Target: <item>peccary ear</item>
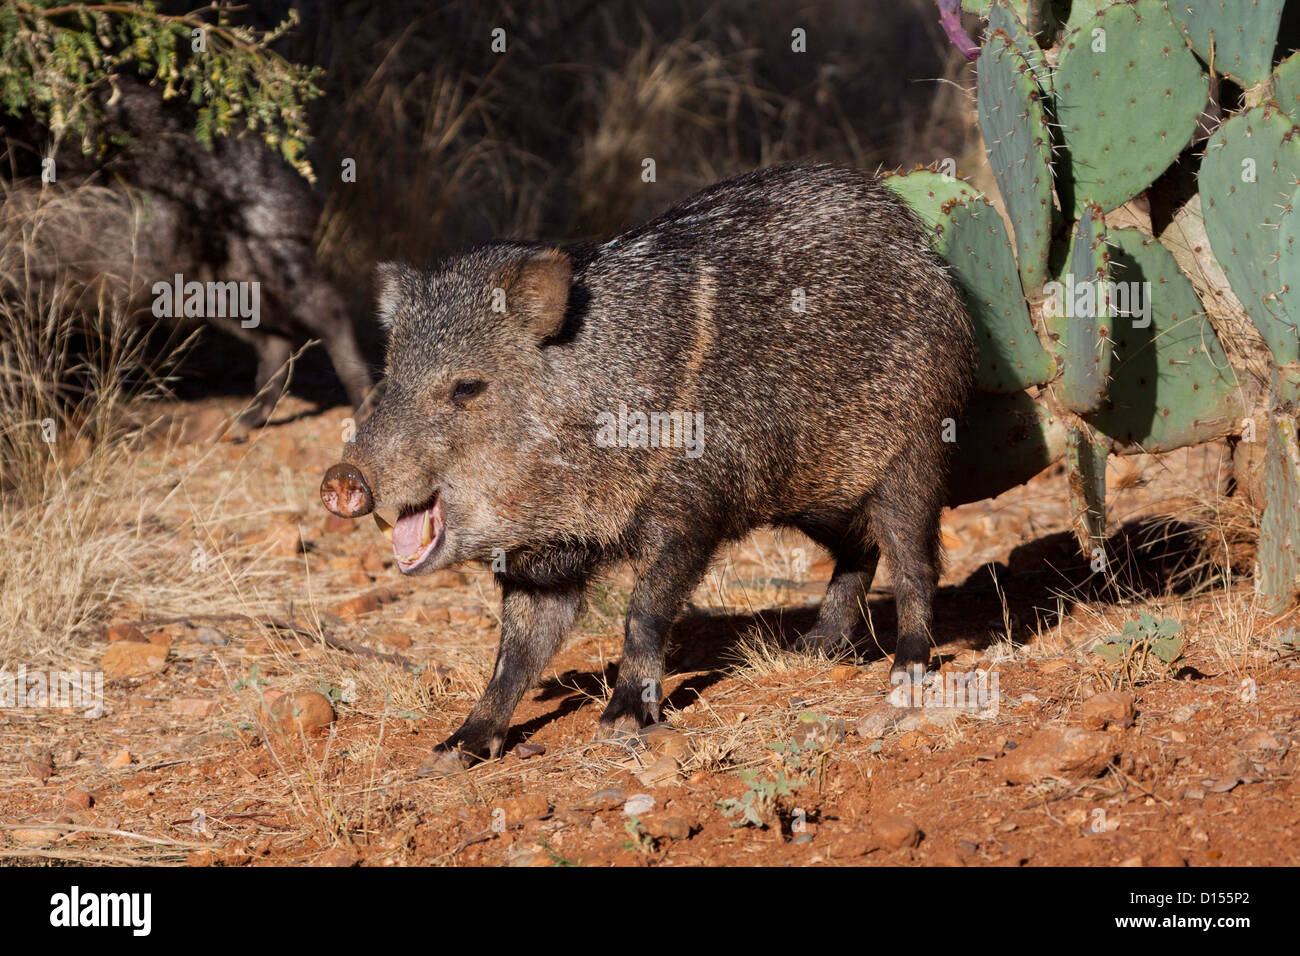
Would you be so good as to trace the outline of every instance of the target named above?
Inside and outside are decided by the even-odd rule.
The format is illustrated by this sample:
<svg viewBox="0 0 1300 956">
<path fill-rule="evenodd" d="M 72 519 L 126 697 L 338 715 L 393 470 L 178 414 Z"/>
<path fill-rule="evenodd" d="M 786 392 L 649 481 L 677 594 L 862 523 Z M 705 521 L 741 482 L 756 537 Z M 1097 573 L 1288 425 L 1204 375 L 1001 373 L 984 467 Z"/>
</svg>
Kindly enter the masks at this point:
<svg viewBox="0 0 1300 956">
<path fill-rule="evenodd" d="M 402 300 L 409 295 L 416 272 L 408 266 L 394 262 L 385 262 L 377 265 L 375 272 L 376 300 L 377 315 L 381 325 L 386 329 L 391 329 L 397 310 Z"/>
<path fill-rule="evenodd" d="M 571 279 L 571 263 L 567 254 L 557 249 L 546 249 L 530 253 L 507 268 L 499 278 L 506 295 L 506 311 L 515 317 L 541 341 L 559 332 L 563 325 L 569 299 Z"/>
</svg>

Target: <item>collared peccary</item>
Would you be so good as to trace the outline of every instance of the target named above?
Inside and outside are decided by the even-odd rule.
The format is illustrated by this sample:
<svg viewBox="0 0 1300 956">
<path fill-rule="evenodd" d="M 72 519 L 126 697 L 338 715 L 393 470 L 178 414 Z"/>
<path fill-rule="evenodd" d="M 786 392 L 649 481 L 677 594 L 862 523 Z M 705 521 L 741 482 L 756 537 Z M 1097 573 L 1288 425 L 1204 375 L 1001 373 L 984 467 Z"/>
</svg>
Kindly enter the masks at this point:
<svg viewBox="0 0 1300 956">
<path fill-rule="evenodd" d="M 424 769 L 437 773 L 501 751 L 512 711 L 566 637 L 593 574 L 626 557 L 634 569 L 622 661 L 601 725 L 613 730 L 657 721 L 665 645 L 671 623 L 721 546 L 763 525 L 794 526 L 831 551 L 836 565 L 816 625 L 802 640 L 810 648 L 838 649 L 862 624 L 867 593 L 881 553 L 891 566 L 899 625 L 894 669 L 929 662 L 931 599 L 940 563 L 939 524 L 949 453 L 944 421 L 959 417 L 977 362 L 972 328 L 956 284 L 930 248 L 921 225 L 892 194 L 862 172 L 825 166 L 790 166 L 751 173 L 712 186 L 654 220 L 602 244 L 561 249 L 516 242 L 488 244 L 424 272 L 388 263 L 378 269 L 380 319 L 390 328 L 386 394 L 321 483 L 322 502 L 333 512 L 354 517 L 385 505 L 399 512 L 390 534 L 398 568 L 411 575 L 466 561 L 492 561 L 502 593 L 502 636 L 494 675 L 463 726 L 437 749 Z"/>
<path fill-rule="evenodd" d="M 159 91 L 132 77 L 120 77 L 103 104 L 106 125 L 131 139 L 111 155 L 104 170 L 95 170 L 75 155 L 58 156 L 58 182 L 52 186 L 9 184 L 0 193 L 0 233 L 7 237 L 3 247 L 23 260 L 3 263 L 5 272 L 36 268 L 38 279 L 57 275 L 92 287 L 92 294 L 107 292 L 126 312 L 184 313 L 168 290 L 167 310 L 154 309 L 162 288 L 199 282 L 206 288 L 199 318 L 251 344 L 257 353 L 256 386 L 260 395 L 243 419 L 246 425 L 263 425 L 287 380 L 287 361 L 297 343 L 314 336 L 322 341 L 352 404 L 360 406 L 372 383 L 357 343 L 346 303 L 316 262 L 312 237 L 319 211 L 307 182 L 254 135 L 218 137 L 209 151 L 196 140 L 186 106 L 164 102 Z M 64 188 L 62 184 L 94 172 L 100 186 Z M 234 314 L 239 295 L 247 303 L 256 295 L 257 315 Z M 9 241 L 19 231 L 27 244 Z"/>
</svg>

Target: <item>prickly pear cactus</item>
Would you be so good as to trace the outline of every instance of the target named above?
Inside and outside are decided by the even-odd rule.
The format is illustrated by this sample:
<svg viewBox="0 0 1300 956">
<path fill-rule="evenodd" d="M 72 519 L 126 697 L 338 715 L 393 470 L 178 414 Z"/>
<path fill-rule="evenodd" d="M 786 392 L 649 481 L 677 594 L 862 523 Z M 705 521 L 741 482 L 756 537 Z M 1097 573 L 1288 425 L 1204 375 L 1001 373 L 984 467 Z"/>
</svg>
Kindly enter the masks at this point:
<svg viewBox="0 0 1300 956">
<path fill-rule="evenodd" d="M 1257 587 L 1267 610 L 1276 613 L 1284 612 L 1293 602 L 1300 587 L 1300 445 L 1297 438 L 1297 415 L 1300 411 L 1300 386 L 1295 381 L 1287 382 L 1276 375 L 1272 384 L 1273 402 L 1270 411 L 1264 471 L 1265 509 L 1262 517 L 1257 556 Z"/>
<path fill-rule="evenodd" d="M 1024 23 L 1004 0 L 996 0 L 989 9 L 987 34 L 989 39 L 996 35 L 1002 35 L 1011 46 L 1025 61 L 1042 92 L 1049 92 L 1052 87 L 1051 72 L 1041 48 Z M 981 108 L 980 115 L 985 115 Z"/>
<path fill-rule="evenodd" d="M 1054 360 L 1041 346 L 1032 324 L 1016 270 L 1014 253 L 1001 218 L 987 201 L 981 198 L 952 205 L 938 215 L 934 248 L 948 259 L 965 293 L 975 320 L 980 357 L 977 384 L 981 390 L 992 392 L 1013 392 L 1049 381 L 1056 373 Z M 922 219 L 934 213 L 922 213 Z"/>
<path fill-rule="evenodd" d="M 1285 0 L 1167 0 L 1167 8 L 1192 47 L 1218 73 L 1227 75 L 1248 88 L 1268 78 Z"/>
<path fill-rule="evenodd" d="M 1298 53 L 1269 73 L 1284 0 L 963 0 L 963 7 L 988 19 L 981 49 L 971 42 L 955 16 L 954 0 L 940 0 L 946 31 L 976 66 L 980 126 L 1014 242 L 991 206 L 953 182 L 904 177 L 890 184 L 933 230 L 935 246 L 947 258 L 971 305 L 982 352 L 978 388 L 961 427 L 952 504 L 997 494 L 1064 457 L 1075 533 L 1097 570 L 1104 569 L 1105 461 L 1110 453 L 1160 452 L 1241 433 L 1267 401 L 1265 499 L 1256 583 L 1270 610 L 1284 611 L 1300 594 L 1300 237 L 1300 57 Z M 1202 125 L 1218 121 L 1210 105 L 1236 114 L 1209 133 L 1203 157 L 1187 147 Z M 1207 104 L 1211 76 L 1227 75 L 1246 89 L 1219 83 L 1217 104 Z M 1120 209 L 1158 181 L 1147 202 Z M 1243 311 L 1268 347 L 1254 345 Z M 1235 369 L 1218 338 L 1229 335 Z"/>
<path fill-rule="evenodd" d="M 883 176 L 882 184 L 901 198 L 930 230 L 936 229 L 946 213 L 945 208 L 971 199 L 980 198 L 978 190 L 960 178 L 942 173 L 935 168 L 919 168 L 906 174 L 894 173 Z"/>
<path fill-rule="evenodd" d="M 1064 270 L 1049 288 L 1052 293 L 1045 315 L 1047 326 L 1056 345 L 1063 371 L 1055 387 L 1058 403 L 1067 410 L 1079 414 L 1097 411 L 1106 394 L 1112 348 L 1108 254 L 1101 207 L 1093 205 L 1086 208 L 1075 228 Z"/>
<path fill-rule="evenodd" d="M 1105 442 L 1095 437 L 1087 427 L 1075 426 L 1069 429 L 1067 439 L 1067 483 L 1072 524 L 1081 548 L 1086 555 L 1094 559 L 1104 554 L 1106 532 L 1105 493 L 1105 474 L 1107 451 Z M 1098 568 L 1104 570 L 1104 562 Z"/>
<path fill-rule="evenodd" d="M 1278 107 L 1267 103 L 1229 119 L 1208 142 L 1200 173 L 1200 190 L 1207 234 L 1214 253 L 1240 300 L 1280 366 L 1300 360 L 1300 343 L 1295 320 L 1290 317 L 1286 300 L 1300 295 L 1300 286 L 1286 296 L 1281 271 L 1284 251 L 1291 269 L 1291 256 L 1300 250 L 1280 241 L 1285 234 L 1280 227 L 1300 172 L 1300 133 Z"/>
<path fill-rule="evenodd" d="M 1039 84 L 1025 58 L 1019 54 L 1004 32 L 993 32 L 984 46 L 978 62 L 977 102 L 980 126 L 990 164 L 1014 228 L 1018 268 L 1024 288 L 1032 292 L 1041 285 L 1046 276 L 1051 223 L 1051 184 L 1050 163 L 1051 135 L 1043 109 Z"/>
<path fill-rule="evenodd" d="M 1157 453 L 1214 440 L 1229 432 L 1247 411 L 1239 384 L 1190 280 L 1180 271 L 1172 253 L 1134 228 L 1110 232 L 1112 293 L 1116 314 L 1112 320 L 1114 348 L 1111 377 L 1106 399 L 1089 421 L 1111 441 L 1112 451 Z"/>
<path fill-rule="evenodd" d="M 1208 96 L 1208 80 L 1164 10 L 1161 0 L 1139 0 L 1106 7 L 1069 38 L 1054 76 L 1056 114 L 1071 161 L 1075 212 L 1091 201 L 1109 212 L 1147 188 L 1174 160 L 1191 139 Z"/>
<path fill-rule="evenodd" d="M 1300 120 L 1300 54 L 1294 54 L 1281 62 L 1274 71 L 1272 81 L 1272 98 L 1288 116 L 1294 125 Z"/>
</svg>

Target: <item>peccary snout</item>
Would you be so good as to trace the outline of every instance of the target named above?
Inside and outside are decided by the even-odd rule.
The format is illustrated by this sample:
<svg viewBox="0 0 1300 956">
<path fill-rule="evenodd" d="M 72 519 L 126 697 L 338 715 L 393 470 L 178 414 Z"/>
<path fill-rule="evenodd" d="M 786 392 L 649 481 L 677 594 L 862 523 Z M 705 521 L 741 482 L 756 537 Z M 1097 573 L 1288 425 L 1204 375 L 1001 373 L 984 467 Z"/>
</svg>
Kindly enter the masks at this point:
<svg viewBox="0 0 1300 956">
<path fill-rule="evenodd" d="M 373 494 L 361 471 L 353 463 L 341 462 L 330 467 L 325 473 L 320 490 L 321 499 L 326 509 L 339 516 L 353 518 L 370 513 L 374 506 Z"/>
</svg>

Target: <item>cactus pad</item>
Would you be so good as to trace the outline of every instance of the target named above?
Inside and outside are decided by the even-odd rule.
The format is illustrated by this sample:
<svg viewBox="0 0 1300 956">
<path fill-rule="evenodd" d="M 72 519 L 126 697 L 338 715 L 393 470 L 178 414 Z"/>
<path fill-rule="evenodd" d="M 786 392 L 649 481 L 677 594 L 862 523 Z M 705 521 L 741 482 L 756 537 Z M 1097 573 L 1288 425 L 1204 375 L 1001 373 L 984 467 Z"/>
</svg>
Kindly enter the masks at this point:
<svg viewBox="0 0 1300 956">
<path fill-rule="evenodd" d="M 902 199 L 928 229 L 933 230 L 938 226 L 946 211 L 945 207 L 981 196 L 979 192 L 970 184 L 956 177 L 944 175 L 932 167 L 916 169 L 905 174 L 897 173 L 886 175 L 881 180 L 882 184 Z"/>
<path fill-rule="evenodd" d="M 1050 131 L 1045 120 L 1038 85 L 1030 68 L 1001 32 L 988 38 L 978 62 L 978 105 L 979 121 L 991 167 L 1015 230 L 1018 265 L 1024 288 L 1034 292 L 1046 277 L 1051 218 Z"/>
<path fill-rule="evenodd" d="M 1081 548 L 1086 556 L 1092 559 L 1097 549 L 1103 548 L 1106 534 L 1105 491 L 1105 473 L 1107 452 L 1105 444 L 1096 440 L 1085 427 L 1073 427 L 1068 430 L 1066 456 L 1069 505 L 1072 525 Z"/>
<path fill-rule="evenodd" d="M 1111 232 L 1111 279 L 1119 286 L 1112 295 L 1119 312 L 1113 319 L 1114 358 L 1107 397 L 1099 411 L 1088 419 L 1112 441 L 1112 451 L 1157 453 L 1214 440 L 1231 433 L 1245 411 L 1235 375 L 1192 286 L 1167 249 L 1132 228 Z M 1140 291 L 1141 301 L 1133 298 L 1134 283 Z"/>
<path fill-rule="evenodd" d="M 1057 119 L 1071 158 L 1076 212 L 1089 202 L 1096 202 L 1109 212 L 1144 190 L 1172 163 L 1192 137 L 1208 96 L 1208 80 L 1158 0 L 1138 0 L 1106 7 L 1067 40 L 1054 79 Z M 1099 28 L 1104 32 L 1096 37 L 1091 34 Z"/>
<path fill-rule="evenodd" d="M 988 11 L 988 39 L 1000 33 L 1028 65 L 1041 91 L 1051 92 L 1051 73 L 1042 50 L 1025 25 L 1003 0 L 997 0 Z"/>
<path fill-rule="evenodd" d="M 1264 475 L 1265 510 L 1262 516 L 1257 555 L 1258 566 L 1257 587 L 1267 611 L 1280 614 L 1292 604 L 1300 587 L 1300 445 L 1297 434 L 1297 410 L 1300 405 L 1300 390 L 1295 381 L 1274 371 L 1272 386 L 1272 405 L 1269 416 Z"/>
<path fill-rule="evenodd" d="M 984 199 L 974 199 L 951 206 L 943 215 L 935 231 L 935 248 L 949 261 L 960 284 L 974 320 L 980 356 L 976 385 L 983 391 L 1012 392 L 1049 381 L 1057 372 L 1052 357 L 1043 349 L 1032 326 L 1016 270 L 1014 256 L 1003 222 L 995 209 Z"/>
<path fill-rule="evenodd" d="M 1045 289 L 1050 294 L 1044 309 L 1046 326 L 1056 342 L 1057 352 L 1063 363 L 1062 376 L 1055 389 L 1057 398 L 1063 408 L 1076 413 L 1097 411 L 1105 397 L 1112 350 L 1108 260 L 1101 208 L 1092 204 L 1075 227 L 1064 269 L 1056 281 Z"/>
<path fill-rule="evenodd" d="M 1287 312 L 1300 313 L 1288 300 L 1300 297 L 1300 285 L 1286 292 L 1281 272 L 1294 273 L 1300 249 L 1286 239 L 1296 231 L 1287 209 L 1290 205 L 1300 167 L 1300 133 L 1276 105 L 1266 104 L 1229 119 L 1209 140 L 1200 174 L 1200 188 L 1207 235 L 1213 251 L 1236 294 L 1280 365 L 1300 360 L 1300 343 L 1295 320 Z"/>
<path fill-rule="evenodd" d="M 1197 53 L 1218 73 L 1228 75 L 1246 87 L 1262 82 L 1269 73 L 1285 0 L 1168 0 L 1167 7 L 1170 14 Z"/>
<path fill-rule="evenodd" d="M 1272 98 L 1288 116 L 1293 124 L 1297 124 L 1300 119 L 1300 52 L 1290 56 L 1279 64 L 1273 74 Z"/>
</svg>

